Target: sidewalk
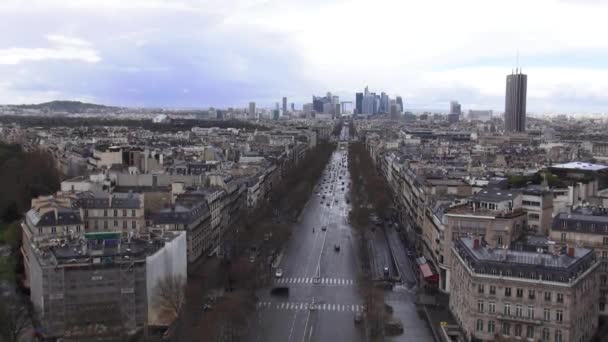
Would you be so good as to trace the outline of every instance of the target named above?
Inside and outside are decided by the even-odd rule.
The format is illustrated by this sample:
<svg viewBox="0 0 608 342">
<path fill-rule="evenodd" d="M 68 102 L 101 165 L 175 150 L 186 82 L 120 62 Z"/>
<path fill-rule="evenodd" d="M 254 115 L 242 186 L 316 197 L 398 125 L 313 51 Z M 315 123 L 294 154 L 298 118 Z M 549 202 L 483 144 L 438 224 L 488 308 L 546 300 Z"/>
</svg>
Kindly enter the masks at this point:
<svg viewBox="0 0 608 342">
<path fill-rule="evenodd" d="M 424 313 L 428 324 L 431 329 L 436 342 L 447 342 L 442 336 L 442 325 L 459 326 L 449 310 L 449 295 L 442 293 L 438 293 L 434 295 L 436 303 L 436 305 L 430 305 L 418 304 Z"/>
</svg>

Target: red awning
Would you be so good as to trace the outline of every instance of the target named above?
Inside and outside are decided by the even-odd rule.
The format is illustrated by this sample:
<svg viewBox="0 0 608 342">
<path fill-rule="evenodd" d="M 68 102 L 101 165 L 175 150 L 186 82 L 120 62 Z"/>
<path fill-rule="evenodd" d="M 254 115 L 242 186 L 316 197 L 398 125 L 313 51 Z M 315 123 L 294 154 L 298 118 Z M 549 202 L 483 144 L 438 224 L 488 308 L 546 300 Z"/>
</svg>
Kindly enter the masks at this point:
<svg viewBox="0 0 608 342">
<path fill-rule="evenodd" d="M 420 265 L 420 269 L 424 278 L 428 278 L 433 276 L 433 273 L 430 268 L 428 264 L 429 263 L 425 263 Z"/>
</svg>

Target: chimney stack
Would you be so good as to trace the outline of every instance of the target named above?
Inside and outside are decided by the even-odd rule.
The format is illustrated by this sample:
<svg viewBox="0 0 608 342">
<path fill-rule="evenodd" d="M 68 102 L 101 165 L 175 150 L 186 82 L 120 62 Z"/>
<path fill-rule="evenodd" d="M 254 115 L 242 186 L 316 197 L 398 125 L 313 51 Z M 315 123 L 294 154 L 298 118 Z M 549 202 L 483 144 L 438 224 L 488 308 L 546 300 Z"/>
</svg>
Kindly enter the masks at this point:
<svg viewBox="0 0 608 342">
<path fill-rule="evenodd" d="M 570 257 L 574 258 L 575 256 L 575 248 L 570 246 L 567 246 L 567 255 Z"/>
</svg>

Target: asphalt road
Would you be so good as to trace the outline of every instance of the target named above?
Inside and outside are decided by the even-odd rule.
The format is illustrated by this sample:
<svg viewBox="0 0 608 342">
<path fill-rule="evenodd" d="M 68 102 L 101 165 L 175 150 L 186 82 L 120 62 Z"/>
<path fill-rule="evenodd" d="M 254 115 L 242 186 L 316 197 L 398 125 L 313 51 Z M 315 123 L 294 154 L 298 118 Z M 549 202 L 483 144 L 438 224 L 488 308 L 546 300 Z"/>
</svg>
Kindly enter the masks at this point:
<svg viewBox="0 0 608 342">
<path fill-rule="evenodd" d="M 327 166 L 325 172 L 315 191 L 304 209 L 278 266 L 283 272 L 282 277 L 275 277 L 274 287 L 289 287 L 289 295 L 284 297 L 270 295 L 271 287 L 259 290 L 254 329 L 250 341 L 289 342 L 332 341 L 365 341 L 363 327 L 354 324 L 355 314 L 364 310 L 357 286 L 358 266 L 357 252 L 352 230 L 347 219 L 350 207 L 345 198 L 350 180 L 347 164 L 347 149 L 342 150 L 338 147 Z M 348 140 L 348 128 L 344 126 L 340 141 Z M 339 245 L 339 252 L 334 247 Z"/>
</svg>

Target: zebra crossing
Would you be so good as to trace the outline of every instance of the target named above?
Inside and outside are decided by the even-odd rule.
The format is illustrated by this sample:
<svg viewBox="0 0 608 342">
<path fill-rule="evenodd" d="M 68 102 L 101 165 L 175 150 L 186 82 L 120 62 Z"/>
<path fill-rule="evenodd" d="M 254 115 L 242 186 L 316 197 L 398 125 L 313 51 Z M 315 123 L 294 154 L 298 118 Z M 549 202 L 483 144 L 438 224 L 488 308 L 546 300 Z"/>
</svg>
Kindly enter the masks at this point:
<svg viewBox="0 0 608 342">
<path fill-rule="evenodd" d="M 352 304 L 337 304 L 319 303 L 313 304 L 306 302 L 271 302 L 268 301 L 264 302 L 258 302 L 257 307 L 259 311 L 264 309 L 271 310 L 311 310 L 324 311 L 347 312 L 363 312 L 365 309 L 364 305 Z"/>
<path fill-rule="evenodd" d="M 355 281 L 351 279 L 335 278 L 320 278 L 315 282 L 315 278 L 309 277 L 297 278 L 280 278 L 275 281 L 276 284 L 312 284 L 335 285 L 354 285 Z"/>
</svg>

